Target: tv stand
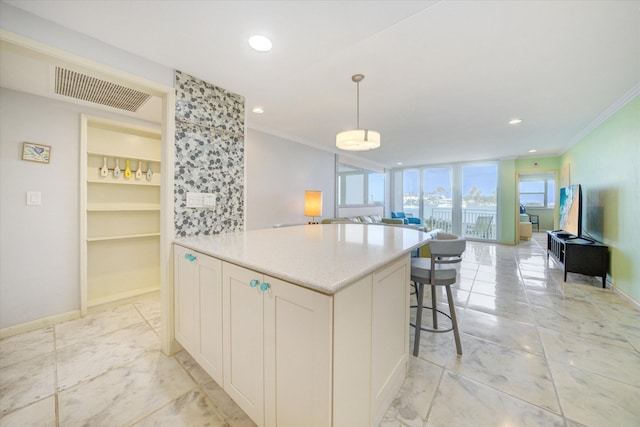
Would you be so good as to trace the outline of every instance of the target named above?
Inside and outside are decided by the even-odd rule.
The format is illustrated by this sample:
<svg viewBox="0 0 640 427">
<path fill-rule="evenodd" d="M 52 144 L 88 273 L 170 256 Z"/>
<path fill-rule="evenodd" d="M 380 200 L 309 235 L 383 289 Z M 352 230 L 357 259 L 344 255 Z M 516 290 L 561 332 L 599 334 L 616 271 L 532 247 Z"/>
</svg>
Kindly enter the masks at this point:
<svg viewBox="0 0 640 427">
<path fill-rule="evenodd" d="M 567 238 L 565 233 L 553 231 L 547 231 L 547 260 L 550 254 L 564 267 L 564 280 L 566 283 L 567 273 L 570 272 L 594 276 L 602 277 L 602 287 L 606 288 L 606 276 L 608 265 L 608 246 L 597 243 L 591 240 L 580 238 Z"/>
</svg>

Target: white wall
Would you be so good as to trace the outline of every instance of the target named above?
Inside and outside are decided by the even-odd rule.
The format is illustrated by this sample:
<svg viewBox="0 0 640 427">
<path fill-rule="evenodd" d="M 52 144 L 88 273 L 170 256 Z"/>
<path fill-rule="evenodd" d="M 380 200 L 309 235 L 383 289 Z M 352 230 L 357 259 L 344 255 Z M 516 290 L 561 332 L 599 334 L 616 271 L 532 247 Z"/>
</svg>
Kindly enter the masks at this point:
<svg viewBox="0 0 640 427">
<path fill-rule="evenodd" d="M 273 227 L 274 224 L 305 223 L 311 219 L 304 216 L 304 190 L 321 190 L 323 194 L 323 218 L 333 217 L 335 210 L 335 154 L 323 151 L 259 131 L 249 129 L 246 138 L 246 191 L 247 195 L 246 212 L 246 229 L 250 230 Z"/>
<path fill-rule="evenodd" d="M 79 233 L 78 214 L 79 113 L 83 112 L 137 123 L 133 120 L 93 109 L 76 107 L 72 105 L 2 89 L 0 105 L 0 329 L 26 322 L 79 310 Z M 169 86 L 173 86 L 173 69 L 163 66 L 70 30 L 2 2 L 0 6 L 0 28 L 106 65 Z M 38 142 L 53 146 L 51 164 L 45 165 L 20 161 L 22 141 Z M 40 190 L 44 199 L 41 207 L 25 207 L 25 191 Z"/>
<path fill-rule="evenodd" d="M 80 112 L 139 123 L 127 118 L 67 103 L 5 89 L 0 89 L 0 233 L 0 328 L 74 311 L 80 309 L 79 282 L 79 174 Z M 42 164 L 21 160 L 23 141 L 52 145 L 50 164 Z M 39 191 L 42 195 L 42 206 L 26 206 L 26 191 Z"/>
<path fill-rule="evenodd" d="M 148 60 L 142 57 L 135 55 L 66 28 L 3 2 L 0 5 L 0 28 L 48 45 L 107 65 L 113 68 L 134 74 L 168 86 L 173 87 L 173 69 Z"/>
</svg>

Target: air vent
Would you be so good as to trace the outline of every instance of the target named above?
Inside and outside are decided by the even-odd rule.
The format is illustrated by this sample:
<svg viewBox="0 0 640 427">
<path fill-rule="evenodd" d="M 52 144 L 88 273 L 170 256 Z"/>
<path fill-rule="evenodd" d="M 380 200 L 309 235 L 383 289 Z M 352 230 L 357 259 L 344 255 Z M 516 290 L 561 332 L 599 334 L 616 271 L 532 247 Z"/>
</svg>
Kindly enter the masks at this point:
<svg viewBox="0 0 640 427">
<path fill-rule="evenodd" d="M 151 95 L 119 85 L 59 67 L 56 67 L 55 93 L 103 105 L 128 111 L 135 112 L 151 97 Z"/>
</svg>

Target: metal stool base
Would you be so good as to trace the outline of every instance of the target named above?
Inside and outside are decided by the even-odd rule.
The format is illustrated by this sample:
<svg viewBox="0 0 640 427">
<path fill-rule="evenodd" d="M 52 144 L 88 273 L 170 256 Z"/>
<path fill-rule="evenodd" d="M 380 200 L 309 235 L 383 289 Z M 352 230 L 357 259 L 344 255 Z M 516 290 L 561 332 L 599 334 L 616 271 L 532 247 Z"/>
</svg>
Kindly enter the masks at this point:
<svg viewBox="0 0 640 427">
<path fill-rule="evenodd" d="M 419 328 L 423 331 L 437 333 L 442 333 L 449 332 L 453 331 L 453 325 L 451 328 L 445 329 L 439 329 L 429 328 L 422 326 Z M 437 309 L 436 310 L 436 311 L 446 317 L 450 320 L 452 320 L 451 316 L 447 313 L 441 310 Z M 424 309 L 433 310 L 433 308 L 424 306 L 421 308 Z M 417 310 L 418 306 L 416 305 L 411 305 L 410 308 L 416 308 Z M 416 326 L 415 324 L 410 322 L 410 326 L 411 326 L 415 328 Z"/>
<path fill-rule="evenodd" d="M 424 295 L 424 289 L 425 285 L 431 286 L 432 298 L 432 303 L 434 307 L 436 306 L 435 291 L 435 285 L 414 282 L 414 287 L 418 304 L 414 306 L 409 306 L 416 309 L 416 323 L 420 325 L 419 329 L 415 324 L 410 323 L 416 330 L 415 334 L 413 355 L 417 357 L 419 353 L 420 331 L 424 331 L 436 333 L 441 333 L 453 331 L 457 353 L 462 356 L 462 348 L 459 336 L 457 321 L 450 285 L 445 285 L 450 313 L 446 313 L 436 308 L 431 307 L 426 307 L 422 304 Z M 422 309 L 425 308 L 432 310 L 433 316 L 434 328 L 425 328 L 421 326 L 422 314 Z M 448 329 L 437 329 L 437 313 L 441 313 L 451 320 L 452 327 Z"/>
</svg>

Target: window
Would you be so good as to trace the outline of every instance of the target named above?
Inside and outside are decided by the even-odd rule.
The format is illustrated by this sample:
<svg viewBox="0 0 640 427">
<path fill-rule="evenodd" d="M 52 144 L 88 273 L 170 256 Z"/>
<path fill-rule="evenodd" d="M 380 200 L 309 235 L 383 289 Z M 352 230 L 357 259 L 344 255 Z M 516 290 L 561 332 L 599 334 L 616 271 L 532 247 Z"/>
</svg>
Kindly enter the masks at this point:
<svg viewBox="0 0 640 427">
<path fill-rule="evenodd" d="M 367 193 L 369 197 L 367 204 L 374 205 L 384 205 L 384 185 L 385 181 L 384 178 L 384 174 L 380 173 L 368 173 L 368 189 Z"/>
<path fill-rule="evenodd" d="M 430 229 L 434 229 L 438 228 L 448 232 L 452 232 L 453 188 L 453 171 L 452 167 L 435 167 L 422 169 L 423 182 L 422 203 L 423 219 Z"/>
<path fill-rule="evenodd" d="M 342 176 L 344 183 L 344 193 L 345 197 L 344 200 L 344 204 L 351 205 L 359 205 L 364 204 L 364 174 L 351 174 Z"/>
<path fill-rule="evenodd" d="M 385 181 L 385 175 L 382 173 L 357 168 L 342 164 L 339 164 L 338 173 L 338 205 L 343 206 L 384 205 Z"/>
<path fill-rule="evenodd" d="M 497 234 L 496 230 L 497 222 L 497 201 L 498 175 L 497 164 L 491 163 L 487 164 L 465 165 L 462 168 L 462 232 L 464 236 L 481 239 L 495 239 Z"/>
<path fill-rule="evenodd" d="M 520 196 L 520 203 L 526 207 L 531 208 L 555 208 L 555 181 L 554 174 L 549 174 L 535 174 L 530 175 L 522 174 L 520 177 L 520 184 L 519 188 Z"/>
<path fill-rule="evenodd" d="M 417 169 L 408 169 L 403 171 L 402 180 L 403 189 L 402 194 L 402 209 L 397 209 L 415 217 L 420 217 L 420 201 L 419 197 L 420 193 L 420 171 Z"/>
<path fill-rule="evenodd" d="M 421 218 L 427 230 L 440 229 L 473 238 L 492 240 L 497 239 L 498 165 L 494 162 L 479 164 L 456 164 L 449 166 L 394 170 L 392 202 L 393 210 L 403 210 L 406 214 Z"/>
</svg>

